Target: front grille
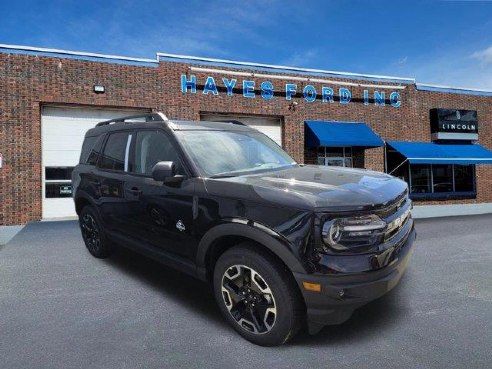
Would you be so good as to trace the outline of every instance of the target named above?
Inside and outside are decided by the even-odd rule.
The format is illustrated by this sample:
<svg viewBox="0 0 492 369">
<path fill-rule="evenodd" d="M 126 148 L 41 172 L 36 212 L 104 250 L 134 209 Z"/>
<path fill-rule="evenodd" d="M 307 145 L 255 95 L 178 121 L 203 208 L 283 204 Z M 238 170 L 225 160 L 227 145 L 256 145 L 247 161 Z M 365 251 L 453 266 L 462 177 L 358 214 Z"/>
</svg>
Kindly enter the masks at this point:
<svg viewBox="0 0 492 369">
<path fill-rule="evenodd" d="M 390 222 L 388 222 L 388 227 L 385 233 L 384 238 L 385 243 L 390 240 L 399 233 L 402 228 L 404 228 L 408 221 L 411 217 L 410 210 L 410 205 L 403 207 L 402 212 L 398 213 L 394 219 Z"/>
</svg>

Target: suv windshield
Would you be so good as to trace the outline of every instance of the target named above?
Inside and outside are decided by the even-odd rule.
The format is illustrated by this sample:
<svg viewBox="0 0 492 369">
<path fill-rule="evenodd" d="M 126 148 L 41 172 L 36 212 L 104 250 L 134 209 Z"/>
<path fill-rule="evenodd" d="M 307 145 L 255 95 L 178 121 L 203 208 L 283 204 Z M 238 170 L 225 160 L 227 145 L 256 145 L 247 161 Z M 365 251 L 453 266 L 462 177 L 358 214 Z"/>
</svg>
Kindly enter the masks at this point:
<svg viewBox="0 0 492 369">
<path fill-rule="evenodd" d="M 284 167 L 289 167 L 297 163 L 272 140 L 262 133 L 257 132 L 213 131 L 179 131 L 179 136 L 185 148 L 200 171 L 202 176 L 216 178 L 234 176 L 242 174 L 250 174 L 257 171 L 276 169 Z"/>
</svg>

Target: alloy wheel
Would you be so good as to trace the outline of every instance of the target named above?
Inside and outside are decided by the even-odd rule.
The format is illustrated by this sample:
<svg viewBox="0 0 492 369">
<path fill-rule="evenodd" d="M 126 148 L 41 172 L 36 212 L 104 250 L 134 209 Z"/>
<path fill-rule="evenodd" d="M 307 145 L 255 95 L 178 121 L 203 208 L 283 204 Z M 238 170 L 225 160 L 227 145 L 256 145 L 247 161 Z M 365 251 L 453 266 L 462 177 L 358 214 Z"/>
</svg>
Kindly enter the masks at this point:
<svg viewBox="0 0 492 369">
<path fill-rule="evenodd" d="M 85 214 L 82 219 L 82 223 L 81 226 L 83 237 L 88 248 L 92 252 L 96 253 L 100 250 L 101 246 L 101 242 L 99 229 L 96 222 L 94 218 L 91 214 Z"/>
<path fill-rule="evenodd" d="M 238 325 L 247 331 L 257 334 L 263 334 L 269 332 L 273 327 L 275 323 L 277 315 L 277 310 L 274 296 L 270 288 L 261 275 L 251 267 L 240 265 L 233 265 L 227 269 L 223 275 L 221 288 L 223 300 L 227 309 Z"/>
</svg>

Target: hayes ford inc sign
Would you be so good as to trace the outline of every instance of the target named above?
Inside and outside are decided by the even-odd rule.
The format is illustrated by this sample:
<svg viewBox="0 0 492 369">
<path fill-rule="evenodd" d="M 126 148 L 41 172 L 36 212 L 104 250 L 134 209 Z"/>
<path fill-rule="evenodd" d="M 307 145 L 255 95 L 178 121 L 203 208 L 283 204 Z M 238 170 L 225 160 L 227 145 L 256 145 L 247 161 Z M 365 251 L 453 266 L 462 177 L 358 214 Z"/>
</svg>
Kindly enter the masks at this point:
<svg viewBox="0 0 492 369">
<path fill-rule="evenodd" d="M 213 76 L 209 76 L 203 81 L 198 81 L 195 75 L 186 76 L 184 73 L 181 77 L 181 90 L 184 94 L 189 93 L 195 94 L 197 89 L 201 89 L 203 94 L 208 95 L 208 94 L 215 95 L 224 94 L 228 96 L 235 94 L 241 94 L 245 98 L 258 98 L 269 100 L 276 98 L 281 98 L 289 101 L 294 97 L 299 97 L 303 98 L 310 103 L 317 101 L 324 103 L 331 103 L 348 104 L 353 101 L 363 102 L 366 105 L 384 106 L 388 104 L 397 108 L 401 106 L 401 97 L 400 93 L 396 91 L 388 92 L 375 90 L 371 94 L 368 89 L 363 91 L 363 96 L 353 96 L 352 92 L 349 88 L 343 87 L 335 89 L 328 86 L 324 86 L 317 88 L 310 84 L 302 85 L 291 83 L 287 83 L 280 86 L 274 84 L 270 81 L 257 82 L 250 80 L 245 80 L 239 81 L 233 78 L 217 78 L 217 81 Z"/>
</svg>

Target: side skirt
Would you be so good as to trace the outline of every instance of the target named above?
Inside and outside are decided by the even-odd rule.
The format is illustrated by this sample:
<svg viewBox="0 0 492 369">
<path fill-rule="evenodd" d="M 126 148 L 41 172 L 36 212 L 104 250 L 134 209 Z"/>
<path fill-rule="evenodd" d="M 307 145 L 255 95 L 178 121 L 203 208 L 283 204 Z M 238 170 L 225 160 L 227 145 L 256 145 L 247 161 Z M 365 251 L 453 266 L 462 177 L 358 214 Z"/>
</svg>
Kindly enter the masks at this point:
<svg viewBox="0 0 492 369">
<path fill-rule="evenodd" d="M 164 265 L 185 273 L 204 281 L 207 281 L 206 270 L 198 267 L 190 261 L 155 247 L 146 243 L 137 241 L 121 235 L 113 231 L 106 230 L 108 237 L 118 245 L 129 249 L 155 260 Z"/>
</svg>

